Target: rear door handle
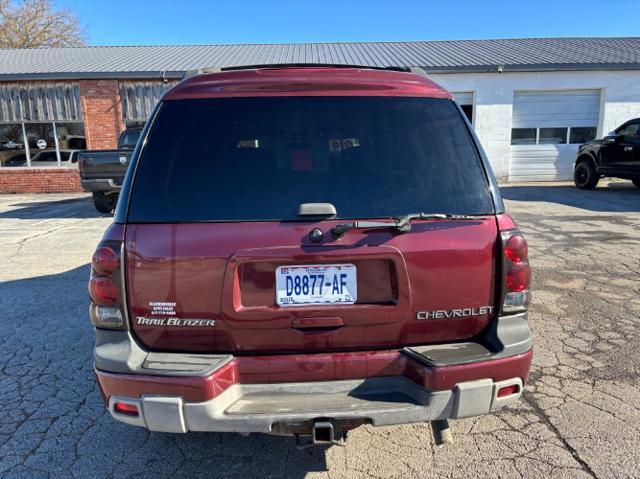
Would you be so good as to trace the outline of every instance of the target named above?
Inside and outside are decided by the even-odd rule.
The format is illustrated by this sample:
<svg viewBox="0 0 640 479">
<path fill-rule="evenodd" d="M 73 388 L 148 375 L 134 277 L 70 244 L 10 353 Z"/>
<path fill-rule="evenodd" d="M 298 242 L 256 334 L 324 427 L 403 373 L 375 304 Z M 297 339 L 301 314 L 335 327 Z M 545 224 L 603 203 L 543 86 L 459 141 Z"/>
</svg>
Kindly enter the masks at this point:
<svg viewBox="0 0 640 479">
<path fill-rule="evenodd" d="M 325 329 L 338 328 L 344 326 L 344 320 L 340 317 L 303 317 L 301 318 L 295 318 L 292 323 L 293 328 L 302 330 L 307 329 Z"/>
</svg>

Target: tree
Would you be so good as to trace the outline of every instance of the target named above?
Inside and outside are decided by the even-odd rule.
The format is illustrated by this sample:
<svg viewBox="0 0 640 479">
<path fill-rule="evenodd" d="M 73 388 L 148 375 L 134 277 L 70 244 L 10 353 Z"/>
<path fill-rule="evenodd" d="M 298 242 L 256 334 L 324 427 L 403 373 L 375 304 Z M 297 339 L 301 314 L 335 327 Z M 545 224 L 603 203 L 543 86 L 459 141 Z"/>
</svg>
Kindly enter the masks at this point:
<svg viewBox="0 0 640 479">
<path fill-rule="evenodd" d="M 0 0 L 0 48 L 56 47 L 85 45 L 85 33 L 76 15 L 68 9 L 58 9 L 54 7 L 50 0 L 22 0 L 18 2 L 11 0 Z"/>
</svg>

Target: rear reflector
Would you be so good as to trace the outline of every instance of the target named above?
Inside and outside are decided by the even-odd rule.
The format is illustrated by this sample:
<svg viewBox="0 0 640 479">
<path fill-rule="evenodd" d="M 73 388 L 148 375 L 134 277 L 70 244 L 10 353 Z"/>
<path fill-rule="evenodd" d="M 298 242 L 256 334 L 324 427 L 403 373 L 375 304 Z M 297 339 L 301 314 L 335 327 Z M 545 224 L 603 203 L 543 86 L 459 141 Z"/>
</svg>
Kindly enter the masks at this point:
<svg viewBox="0 0 640 479">
<path fill-rule="evenodd" d="M 509 396 L 515 394 L 519 392 L 519 386 L 516 384 L 511 384 L 513 385 L 506 386 L 499 389 L 497 393 L 497 397 L 499 398 Z"/>
<path fill-rule="evenodd" d="M 114 411 L 118 413 L 125 414 L 133 416 L 138 416 L 139 414 L 137 406 L 132 404 L 121 402 L 116 402 L 114 405 Z"/>
</svg>

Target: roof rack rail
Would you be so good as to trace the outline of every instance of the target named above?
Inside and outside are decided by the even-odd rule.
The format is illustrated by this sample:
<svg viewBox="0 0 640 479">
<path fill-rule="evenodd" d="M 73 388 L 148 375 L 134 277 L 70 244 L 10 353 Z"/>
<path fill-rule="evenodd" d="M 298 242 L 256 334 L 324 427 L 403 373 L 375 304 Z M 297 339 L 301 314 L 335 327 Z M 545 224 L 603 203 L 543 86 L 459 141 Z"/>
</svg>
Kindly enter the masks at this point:
<svg viewBox="0 0 640 479">
<path fill-rule="evenodd" d="M 204 68 L 200 68 L 192 70 L 186 71 L 182 78 L 183 79 L 184 79 L 197 75 L 211 73 L 217 73 L 223 70 L 219 67 L 202 67 Z"/>
<path fill-rule="evenodd" d="M 316 63 L 277 63 L 275 64 L 263 64 L 245 65 L 222 67 L 206 67 L 188 71 L 184 74 L 183 78 L 187 78 L 195 75 L 211 73 L 217 73 L 223 71 L 232 71 L 267 68 L 296 68 L 319 67 L 346 68 L 359 68 L 379 70 L 403 72 L 415 72 L 412 70 L 420 70 L 425 77 L 427 73 L 416 67 L 394 66 L 387 66 L 385 67 L 372 65 L 352 64 Z"/>
<path fill-rule="evenodd" d="M 428 75 L 424 69 L 420 67 L 411 67 L 408 69 L 410 73 L 416 74 L 421 76 L 428 77 Z"/>
</svg>

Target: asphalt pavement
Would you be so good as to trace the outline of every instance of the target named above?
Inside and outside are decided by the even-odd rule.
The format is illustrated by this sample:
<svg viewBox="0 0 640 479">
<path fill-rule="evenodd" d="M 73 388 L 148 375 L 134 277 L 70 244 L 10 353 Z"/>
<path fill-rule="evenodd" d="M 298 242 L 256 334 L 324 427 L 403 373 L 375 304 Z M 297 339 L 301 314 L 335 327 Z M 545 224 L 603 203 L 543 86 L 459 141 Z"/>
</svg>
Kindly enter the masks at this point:
<svg viewBox="0 0 640 479">
<path fill-rule="evenodd" d="M 534 300 L 529 317 L 535 334 L 534 362 L 529 385 L 520 402 L 493 415 L 453 421 L 454 445 L 436 448 L 428 423 L 380 428 L 365 426 L 350 432 L 347 447 L 297 449 L 293 439 L 274 436 L 194 433 L 179 435 L 155 433 L 118 423 L 106 413 L 94 379 L 92 367 L 92 330 L 88 317 L 87 283 L 90 257 L 111 217 L 96 213 L 87 195 L 0 195 L 0 477 L 143 477 L 402 478 L 485 477 L 640 478 L 640 190 L 627 182 L 604 183 L 596 191 L 580 191 L 568 185 L 519 184 L 501 188 L 508 207 L 529 241 L 533 275 Z"/>
</svg>

